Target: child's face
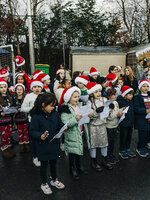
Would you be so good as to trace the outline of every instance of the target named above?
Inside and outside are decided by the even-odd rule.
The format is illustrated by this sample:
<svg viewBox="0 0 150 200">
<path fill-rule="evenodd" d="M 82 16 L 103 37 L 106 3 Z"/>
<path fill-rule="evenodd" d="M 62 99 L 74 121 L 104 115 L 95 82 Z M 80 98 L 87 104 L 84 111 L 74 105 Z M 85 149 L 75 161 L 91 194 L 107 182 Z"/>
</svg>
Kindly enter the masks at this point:
<svg viewBox="0 0 150 200">
<path fill-rule="evenodd" d="M 7 90 L 7 86 L 5 84 L 1 84 L 0 87 L 0 92 L 2 96 L 5 95 L 6 95 Z"/>
<path fill-rule="evenodd" d="M 45 85 L 49 85 L 50 83 L 50 79 L 48 79 L 44 81 L 43 84 Z"/>
<path fill-rule="evenodd" d="M 118 85 L 124 86 L 123 85 L 123 80 L 118 80 Z"/>
<path fill-rule="evenodd" d="M 81 90 L 85 87 L 83 83 L 79 82 L 78 81 L 77 85 Z"/>
<path fill-rule="evenodd" d="M 60 75 L 60 79 L 63 80 L 65 76 L 65 73 L 64 72 L 60 72 L 59 75 Z"/>
<path fill-rule="evenodd" d="M 52 104 L 52 103 L 46 106 L 44 105 L 46 104 L 42 103 L 42 106 L 47 113 L 51 113 L 54 109 L 55 108 L 55 104 Z"/>
<path fill-rule="evenodd" d="M 93 94 L 94 99 L 99 99 L 101 96 L 101 91 L 100 90 L 96 90 Z"/>
<path fill-rule="evenodd" d="M 2 78 L 5 80 L 8 81 L 9 77 L 7 76 Z"/>
<path fill-rule="evenodd" d="M 23 76 L 18 76 L 17 79 L 17 83 L 20 83 L 24 84 L 24 80 Z"/>
<path fill-rule="evenodd" d="M 124 98 L 128 100 L 132 100 L 133 96 L 133 93 L 128 93 L 127 96 L 126 94 Z"/>
<path fill-rule="evenodd" d="M 69 103 L 74 106 L 76 106 L 79 100 L 79 96 L 80 96 L 78 92 L 74 92 L 71 97 Z"/>
<path fill-rule="evenodd" d="M 114 71 L 115 74 L 119 72 L 118 68 L 116 67 L 115 66 Z"/>
<path fill-rule="evenodd" d="M 97 74 L 96 74 L 91 77 L 96 80 L 98 76 Z"/>
<path fill-rule="evenodd" d="M 71 80 L 67 80 L 65 83 L 64 85 L 63 83 L 63 86 L 66 90 L 66 88 L 70 88 L 71 86 Z"/>
<path fill-rule="evenodd" d="M 39 95 L 41 93 L 42 89 L 40 86 L 33 86 L 32 89 L 33 93 L 37 95 Z"/>
<path fill-rule="evenodd" d="M 103 88 L 107 88 L 108 86 L 108 82 L 106 80 L 105 82 L 101 84 Z"/>
<path fill-rule="evenodd" d="M 145 83 L 146 84 L 143 84 L 140 90 L 142 91 L 140 92 L 146 94 L 149 90 L 149 85 Z"/>
<path fill-rule="evenodd" d="M 16 90 L 16 94 L 19 96 L 21 96 L 23 94 L 24 90 L 22 86 L 17 86 Z"/>
<path fill-rule="evenodd" d="M 110 100 L 116 100 L 116 94 L 115 94 L 113 95 L 112 95 L 109 97 L 107 98 Z"/>
</svg>

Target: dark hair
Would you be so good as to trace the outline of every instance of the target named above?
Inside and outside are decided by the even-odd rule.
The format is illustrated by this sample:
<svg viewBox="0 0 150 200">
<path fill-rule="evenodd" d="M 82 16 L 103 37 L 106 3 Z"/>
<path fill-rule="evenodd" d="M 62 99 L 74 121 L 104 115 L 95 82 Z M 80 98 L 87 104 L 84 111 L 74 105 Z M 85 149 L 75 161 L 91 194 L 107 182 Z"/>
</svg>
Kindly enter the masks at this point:
<svg viewBox="0 0 150 200">
<path fill-rule="evenodd" d="M 104 77 L 98 77 L 97 82 L 98 84 L 102 84 L 106 82 L 106 78 Z"/>
<path fill-rule="evenodd" d="M 17 81 L 19 76 L 22 76 L 24 80 L 23 86 L 24 85 L 26 89 L 27 85 L 27 82 L 24 76 L 20 75 L 18 75 L 16 79 L 16 83 L 19 83 Z"/>
<path fill-rule="evenodd" d="M 116 94 L 116 89 L 114 88 L 109 88 L 107 91 L 107 98 L 109 98 L 111 96 Z"/>
<path fill-rule="evenodd" d="M 12 106 L 13 104 L 13 102 L 11 96 L 9 94 L 8 89 L 6 93 L 6 94 L 8 101 L 7 100 L 8 104 L 9 104 L 11 105 L 6 105 L 6 102 L 5 102 L 3 97 L 0 93 L 0 106 L 4 107 L 7 106 Z"/>
<path fill-rule="evenodd" d="M 115 69 L 116 66 L 112 65 L 109 67 L 109 68 L 108 72 L 111 73 L 111 71 Z"/>
<path fill-rule="evenodd" d="M 79 74 L 82 72 L 80 71 L 75 71 L 73 74 L 72 80 L 73 79 L 74 81 L 76 77 L 80 75 Z"/>
<path fill-rule="evenodd" d="M 57 103 L 57 99 L 55 95 L 51 93 L 42 93 L 44 94 L 39 94 L 34 104 L 34 108 L 32 108 L 36 111 L 42 111 L 43 109 L 42 103 L 43 104 L 44 102 L 45 106 L 45 107 L 50 104 L 52 104 L 52 106 L 55 106 Z"/>
<path fill-rule="evenodd" d="M 147 65 L 147 61 L 144 61 L 143 64 L 143 68 L 147 68 L 148 66 Z"/>
<path fill-rule="evenodd" d="M 71 80 L 67 79 L 63 79 L 62 83 L 61 81 L 62 85 L 66 83 L 68 80 L 71 81 Z"/>
</svg>

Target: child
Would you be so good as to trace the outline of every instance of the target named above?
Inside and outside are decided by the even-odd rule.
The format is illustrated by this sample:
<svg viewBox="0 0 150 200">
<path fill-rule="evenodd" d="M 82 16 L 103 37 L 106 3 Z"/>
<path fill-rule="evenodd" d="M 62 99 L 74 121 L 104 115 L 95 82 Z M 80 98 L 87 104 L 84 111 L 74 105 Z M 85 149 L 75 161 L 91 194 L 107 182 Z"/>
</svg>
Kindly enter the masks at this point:
<svg viewBox="0 0 150 200">
<path fill-rule="evenodd" d="M 37 154 L 38 158 L 41 162 L 40 172 L 42 184 L 41 183 L 41 188 L 44 193 L 48 195 L 53 193 L 47 182 L 47 172 L 48 162 L 50 165 L 52 179 L 50 182 L 50 184 L 58 189 L 62 189 L 65 187 L 63 183 L 59 182 L 57 178 L 56 163 L 58 158 L 60 154 L 59 141 L 58 139 L 54 139 L 54 140 L 50 142 L 51 139 L 58 133 L 60 129 L 63 125 L 55 108 L 57 101 L 55 95 L 50 93 L 45 93 L 47 94 L 43 94 L 39 95 L 35 102 L 34 108 L 33 110 L 34 114 L 33 114 L 30 126 L 30 133 L 33 139 L 36 140 L 37 148 Z M 48 135 L 45 134 L 47 133 Z"/>
<path fill-rule="evenodd" d="M 27 95 L 29 93 L 31 81 L 28 76 L 25 72 L 20 72 L 16 74 L 16 83 L 22 83 L 25 87 L 25 91 Z"/>
<path fill-rule="evenodd" d="M 74 72 L 73 73 L 71 83 L 72 86 L 76 86 L 75 81 L 76 77 L 82 75 L 81 71 L 76 71 Z"/>
<path fill-rule="evenodd" d="M 99 77 L 98 82 L 96 82 L 102 86 L 102 90 L 101 93 L 102 97 L 106 97 L 107 95 L 106 88 L 107 90 L 108 84 L 108 83 L 105 77 Z"/>
<path fill-rule="evenodd" d="M 119 77 L 118 80 L 118 85 L 120 85 L 122 87 L 124 84 L 123 77 Z"/>
<path fill-rule="evenodd" d="M 20 153 L 29 152 L 30 150 L 29 141 L 28 126 L 28 122 L 27 115 L 24 114 L 26 113 L 20 112 L 20 110 L 16 113 L 15 117 L 15 121 L 17 126 L 19 142 L 20 149 Z M 15 106 L 19 108 L 17 109 L 20 109 L 24 99 L 25 95 L 25 86 L 21 83 L 17 83 L 15 86 Z"/>
<path fill-rule="evenodd" d="M 119 109 L 119 106 L 116 100 L 116 90 L 113 88 L 111 88 L 107 90 L 107 99 L 110 100 L 114 100 L 111 106 L 109 115 L 107 119 L 107 124 L 106 124 L 108 140 L 108 162 L 110 162 L 112 164 L 117 164 L 115 163 L 119 161 L 118 160 L 114 155 L 113 153 L 114 149 L 114 145 L 117 132 L 118 123 L 119 119 L 123 114 L 123 109 L 125 108 Z"/>
<path fill-rule="evenodd" d="M 122 159 L 128 159 L 128 155 L 130 157 L 134 157 L 136 156 L 135 153 L 130 150 L 130 147 L 132 135 L 132 131 L 134 123 L 134 118 L 133 101 L 132 102 L 133 94 L 133 89 L 128 86 L 123 86 L 121 89 L 122 94 L 119 97 L 118 95 L 117 101 L 119 105 L 119 108 L 129 107 L 127 113 L 126 112 L 125 117 L 122 122 L 121 121 L 119 125 L 120 129 L 120 150 L 119 154 Z"/>
<path fill-rule="evenodd" d="M 118 78 L 123 76 L 122 72 L 123 74 L 122 70 L 122 66 L 116 66 L 115 69 L 115 74 L 116 74 Z"/>
<path fill-rule="evenodd" d="M 62 121 L 65 125 L 69 120 L 68 129 L 65 133 L 65 151 L 66 155 L 69 155 L 69 164 L 70 172 L 72 175 L 74 179 L 79 179 L 78 171 L 87 174 L 87 170 L 84 169 L 81 163 L 81 157 L 83 154 L 83 143 L 82 136 L 84 133 L 89 147 L 88 136 L 88 131 L 86 123 L 82 126 L 78 126 L 78 122 L 82 117 L 80 113 L 81 102 L 80 104 L 79 101 L 79 97 L 81 93 L 79 88 L 75 86 L 74 87 L 67 89 L 64 90 L 62 96 L 63 94 L 63 98 L 61 98 L 61 100 L 60 105 L 64 102 L 65 102 L 62 106 L 59 106 L 59 111 L 61 115 L 61 117 Z"/>
<path fill-rule="evenodd" d="M 29 114 L 33 107 L 34 107 L 34 103 L 37 97 L 41 92 L 43 88 L 43 83 L 40 81 L 36 79 L 33 79 L 31 83 L 30 88 L 33 92 L 26 95 L 23 102 L 21 106 L 21 112 L 29 113 L 28 114 L 28 121 L 31 122 L 31 118 L 30 114 Z M 36 149 L 36 145 L 33 140 L 32 142 L 31 140 L 32 149 L 33 159 L 33 163 L 38 167 L 40 166 L 40 162 L 38 161 Z"/>
<path fill-rule="evenodd" d="M 53 86 L 54 94 L 58 88 L 62 88 L 62 82 L 65 77 L 65 73 L 64 69 L 58 69 L 56 72 L 56 79 L 54 83 L 54 88 Z"/>
<path fill-rule="evenodd" d="M 11 96 L 8 94 L 7 89 L 7 81 L 2 78 L 0 78 L 0 103 L 1 107 L 0 118 L 0 122 L 1 140 L 1 145 L 2 155 L 6 158 L 11 158 L 16 155 L 14 151 L 12 150 L 11 145 L 11 134 L 13 121 L 12 120 L 12 115 L 10 114 L 5 114 L 3 111 L 3 107 L 9 107 L 13 106 L 13 102 Z"/>
<path fill-rule="evenodd" d="M 37 79 L 41 81 L 43 84 L 43 88 L 42 92 L 47 93 L 53 92 L 52 91 L 52 85 L 50 84 L 51 80 L 50 82 L 50 76 L 48 74 L 44 73 L 40 73 L 37 77 Z"/>
<path fill-rule="evenodd" d="M 91 67 L 89 75 L 89 78 L 90 82 L 95 82 L 96 84 L 99 76 L 98 73 L 99 72 L 95 69 L 97 68 Z"/>
<path fill-rule="evenodd" d="M 150 143 L 149 138 L 150 140 L 150 119 L 147 119 L 145 118 L 148 113 L 150 113 L 150 95 L 149 90 L 150 86 L 148 81 L 143 79 L 143 80 L 140 81 L 139 86 L 138 86 L 140 91 L 139 94 L 134 97 L 134 103 L 135 121 L 135 127 L 138 131 L 138 136 L 139 138 L 137 147 L 136 151 L 141 157 L 145 157 L 149 154 L 146 148 L 146 144 L 147 144 L 147 148 L 150 149 Z"/>
<path fill-rule="evenodd" d="M 76 85 L 78 86 L 81 91 L 81 93 L 80 100 L 84 103 L 82 104 L 86 104 L 88 100 L 89 95 L 88 95 L 86 86 L 89 81 L 89 77 L 84 75 L 80 75 L 82 76 L 78 76 L 75 80 Z"/>
<path fill-rule="evenodd" d="M 111 73 L 115 73 L 116 71 L 115 70 L 116 66 L 112 65 L 109 67 L 108 73 L 109 71 L 109 75 Z"/>
<path fill-rule="evenodd" d="M 100 119 L 99 114 L 103 109 L 103 107 L 104 103 L 108 100 L 104 97 L 101 97 L 101 92 L 102 88 L 101 85 L 93 82 L 89 82 L 87 85 L 89 97 L 89 99 L 88 103 L 91 103 L 92 113 L 91 119 L 89 125 L 89 129 L 90 147 L 91 165 L 96 171 L 102 171 L 102 169 L 100 165 L 98 165 L 96 158 L 96 149 L 99 148 L 101 149 L 101 152 L 103 164 L 107 169 L 112 169 L 112 168 L 111 164 L 107 162 L 107 149 L 108 143 L 106 125 L 106 119 Z"/>
</svg>

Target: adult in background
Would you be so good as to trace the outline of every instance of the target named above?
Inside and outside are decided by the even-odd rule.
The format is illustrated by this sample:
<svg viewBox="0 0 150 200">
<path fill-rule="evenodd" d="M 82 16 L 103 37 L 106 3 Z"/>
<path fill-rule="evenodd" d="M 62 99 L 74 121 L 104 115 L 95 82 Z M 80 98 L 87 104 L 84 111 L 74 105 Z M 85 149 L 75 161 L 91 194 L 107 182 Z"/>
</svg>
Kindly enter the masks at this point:
<svg viewBox="0 0 150 200">
<path fill-rule="evenodd" d="M 130 66 L 126 66 L 128 67 L 125 67 L 124 72 L 124 85 L 126 85 L 132 88 L 133 88 L 134 92 L 135 93 L 136 93 L 138 86 L 138 82 L 134 75 L 133 71 Z"/>
<path fill-rule="evenodd" d="M 136 70 L 136 76 L 137 80 L 140 80 L 141 74 L 143 74 L 144 70 L 143 67 L 143 63 L 144 63 L 143 59 L 140 59 L 137 65 Z"/>
</svg>

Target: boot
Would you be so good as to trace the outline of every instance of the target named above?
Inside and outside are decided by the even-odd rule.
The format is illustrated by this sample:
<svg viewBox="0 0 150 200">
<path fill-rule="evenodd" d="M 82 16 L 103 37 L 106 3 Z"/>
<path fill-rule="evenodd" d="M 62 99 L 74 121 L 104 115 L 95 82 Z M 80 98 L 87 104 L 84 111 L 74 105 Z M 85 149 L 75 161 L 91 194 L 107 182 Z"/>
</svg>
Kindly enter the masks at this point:
<svg viewBox="0 0 150 200">
<path fill-rule="evenodd" d="M 10 147 L 9 146 L 8 150 L 11 155 L 11 157 L 15 157 L 16 155 L 15 151 Z"/>
<path fill-rule="evenodd" d="M 81 156 L 77 155 L 76 154 L 75 160 L 77 168 L 78 171 L 86 175 L 88 174 L 88 172 L 83 166 L 83 165 L 81 161 Z"/>
<path fill-rule="evenodd" d="M 73 177 L 74 179 L 78 180 L 79 178 L 77 171 L 77 170 L 75 162 L 75 154 L 69 154 L 69 163 L 70 173 Z"/>
<path fill-rule="evenodd" d="M 101 172 L 102 170 L 101 166 L 98 164 L 96 158 L 91 158 L 91 167 L 96 170 L 96 171 Z"/>
<path fill-rule="evenodd" d="M 25 151 L 25 145 L 23 144 L 19 144 L 20 149 L 20 153 L 24 153 Z"/>
<path fill-rule="evenodd" d="M 12 154 L 10 152 L 8 148 L 2 151 L 2 153 L 3 157 L 8 158 L 12 158 Z"/>
<path fill-rule="evenodd" d="M 23 145 L 25 146 L 24 147 L 26 152 L 30 152 L 30 144 L 28 143 Z"/>
<path fill-rule="evenodd" d="M 72 166 L 70 169 L 70 173 L 73 177 L 74 179 L 79 180 L 79 175 L 78 177 L 77 169 L 76 168 Z"/>
<path fill-rule="evenodd" d="M 113 169 L 112 165 L 108 162 L 107 161 L 107 155 L 106 157 L 102 156 L 102 162 L 106 169 L 110 170 Z"/>
</svg>

